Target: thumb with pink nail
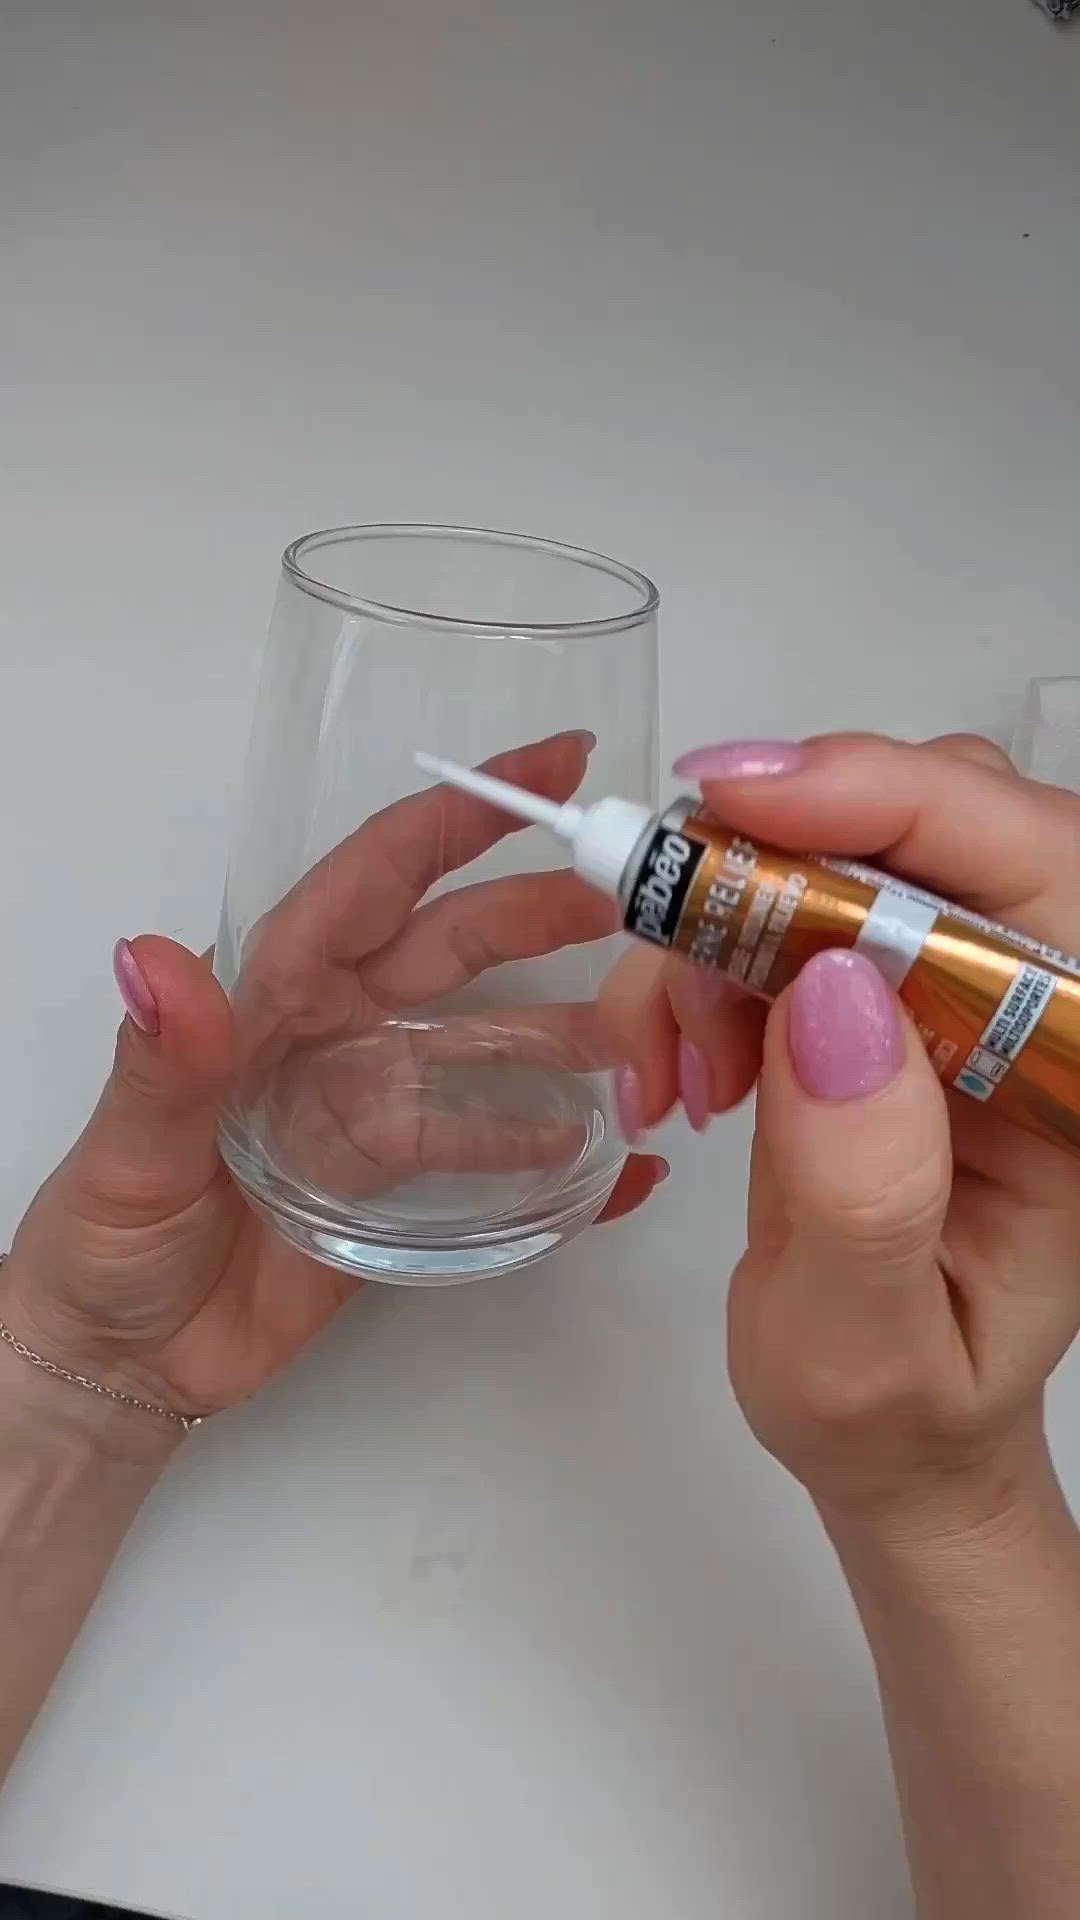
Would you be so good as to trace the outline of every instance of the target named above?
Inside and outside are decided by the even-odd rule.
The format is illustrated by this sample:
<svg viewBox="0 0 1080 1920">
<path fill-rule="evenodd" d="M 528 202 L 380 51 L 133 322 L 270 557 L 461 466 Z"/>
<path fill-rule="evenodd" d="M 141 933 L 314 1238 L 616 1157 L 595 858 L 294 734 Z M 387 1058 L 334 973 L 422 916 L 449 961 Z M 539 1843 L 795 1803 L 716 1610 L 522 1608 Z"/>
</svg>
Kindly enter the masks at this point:
<svg viewBox="0 0 1080 1920">
<path fill-rule="evenodd" d="M 998 1336 L 1000 1352 L 970 1338 L 982 1325 L 969 1281 L 957 1272 L 957 1236 L 948 1229 L 954 1164 L 947 1101 L 909 1016 L 871 962 L 855 951 L 826 951 L 810 961 L 768 1018 L 751 1184 L 749 1248 L 736 1273 L 730 1304 L 731 1372 L 740 1403 L 759 1439 L 801 1479 L 824 1510 L 845 1515 L 931 1509 L 939 1494 L 996 1474 L 1002 1449 L 1039 1445 L 1044 1358 Z"/>
</svg>

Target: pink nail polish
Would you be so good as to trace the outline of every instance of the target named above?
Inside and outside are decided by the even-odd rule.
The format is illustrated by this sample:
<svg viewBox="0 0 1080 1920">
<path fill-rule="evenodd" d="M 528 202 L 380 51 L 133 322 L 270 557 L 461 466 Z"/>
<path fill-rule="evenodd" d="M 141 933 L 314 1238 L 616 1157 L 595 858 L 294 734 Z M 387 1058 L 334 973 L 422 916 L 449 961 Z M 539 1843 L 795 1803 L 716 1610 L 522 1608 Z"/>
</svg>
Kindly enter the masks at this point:
<svg viewBox="0 0 1080 1920">
<path fill-rule="evenodd" d="M 795 772 L 802 764 L 804 755 L 802 746 L 798 742 L 762 740 L 724 742 L 695 749 L 680 756 L 674 763 L 673 771 L 677 776 L 700 780 L 717 781 L 780 776 Z"/>
<path fill-rule="evenodd" d="M 641 1076 L 633 1066 L 626 1064 L 616 1068 L 614 1079 L 616 1110 L 621 1130 L 628 1144 L 633 1145 L 641 1136 L 644 1126 L 644 1098 Z"/>
<path fill-rule="evenodd" d="M 127 1014 L 138 1028 L 146 1034 L 157 1035 L 160 1027 L 158 1011 L 155 999 L 130 945 L 126 940 L 120 940 L 114 950 L 113 961 L 114 977 Z"/>
<path fill-rule="evenodd" d="M 841 1102 L 872 1096 L 891 1083 L 901 1068 L 905 1053 L 905 1036 L 898 1002 L 874 965 L 862 955 L 846 949 L 819 953 L 803 968 L 793 988 L 789 1008 L 789 1046 L 796 1075 L 805 1092 L 818 1099 Z"/>
<path fill-rule="evenodd" d="M 696 1044 L 681 1035 L 678 1050 L 678 1080 L 681 1099 L 690 1125 L 696 1133 L 704 1134 L 711 1118 L 711 1078 L 708 1061 L 704 1053 Z"/>
</svg>

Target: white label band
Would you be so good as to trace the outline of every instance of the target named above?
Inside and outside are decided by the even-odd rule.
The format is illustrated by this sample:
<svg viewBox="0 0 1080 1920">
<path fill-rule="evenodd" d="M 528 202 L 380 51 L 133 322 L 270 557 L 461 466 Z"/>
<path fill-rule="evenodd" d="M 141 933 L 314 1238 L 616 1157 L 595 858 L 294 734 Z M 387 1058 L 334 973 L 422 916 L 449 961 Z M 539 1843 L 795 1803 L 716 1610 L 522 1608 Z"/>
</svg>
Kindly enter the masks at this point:
<svg viewBox="0 0 1080 1920">
<path fill-rule="evenodd" d="M 825 859 L 819 863 L 829 870 L 860 881 L 872 887 L 885 889 L 892 895 L 902 895 L 905 899 L 920 901 L 953 919 L 982 933 L 990 933 L 1012 945 L 1067 972 L 1080 977 L 1080 957 L 1068 954 L 1056 948 L 925 891 L 859 862 L 843 860 Z"/>
<path fill-rule="evenodd" d="M 871 906 L 856 940 L 856 949 L 872 961 L 894 991 L 898 991 L 919 954 L 938 916 L 939 904 L 882 886 Z"/>
<path fill-rule="evenodd" d="M 1025 963 L 1018 970 L 976 1046 L 953 1082 L 955 1089 L 983 1103 L 989 1099 L 1030 1037 L 1050 1000 L 1057 984 L 1056 977 L 1044 969 Z"/>
<path fill-rule="evenodd" d="M 1016 1058 L 1037 1024 L 1055 989 L 1056 978 L 1045 970 L 1030 964 L 1023 964 L 981 1037 L 981 1046 L 1009 1064 Z"/>
</svg>

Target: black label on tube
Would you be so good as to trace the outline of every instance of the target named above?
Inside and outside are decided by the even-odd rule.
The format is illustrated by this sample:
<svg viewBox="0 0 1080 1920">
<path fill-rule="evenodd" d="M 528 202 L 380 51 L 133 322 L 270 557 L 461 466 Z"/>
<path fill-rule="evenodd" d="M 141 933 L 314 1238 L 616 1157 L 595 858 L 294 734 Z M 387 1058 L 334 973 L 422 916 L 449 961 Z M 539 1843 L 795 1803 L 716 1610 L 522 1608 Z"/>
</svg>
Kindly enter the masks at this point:
<svg viewBox="0 0 1080 1920">
<path fill-rule="evenodd" d="M 624 924 L 628 932 L 669 949 L 675 938 L 688 892 L 707 849 L 707 844 L 695 839 L 661 821 L 649 841 L 631 886 Z"/>
</svg>

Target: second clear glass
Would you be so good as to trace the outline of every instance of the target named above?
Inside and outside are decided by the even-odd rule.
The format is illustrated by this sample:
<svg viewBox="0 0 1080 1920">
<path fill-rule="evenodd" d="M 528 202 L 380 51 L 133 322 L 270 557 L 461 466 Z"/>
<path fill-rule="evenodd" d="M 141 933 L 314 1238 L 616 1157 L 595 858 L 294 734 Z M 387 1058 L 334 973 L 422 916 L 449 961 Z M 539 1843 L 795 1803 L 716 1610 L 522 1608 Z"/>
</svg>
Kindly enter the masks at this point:
<svg viewBox="0 0 1080 1920">
<path fill-rule="evenodd" d="M 265 656 L 214 965 L 233 1002 L 238 1045 L 236 1082 L 221 1128 L 224 1157 L 251 1201 L 296 1246 L 337 1268 L 405 1284 L 449 1284 L 527 1264 L 557 1249 L 597 1216 L 627 1155 L 614 1118 L 610 1061 L 594 1003 L 616 947 L 613 908 L 565 871 L 565 852 L 537 828 L 514 832 L 505 816 L 446 789 L 426 789 L 411 760 L 416 747 L 495 770 L 557 798 L 611 794 L 657 802 L 657 591 L 640 573 L 594 554 L 521 536 L 451 528 L 375 525 L 311 534 L 287 549 Z"/>
</svg>

